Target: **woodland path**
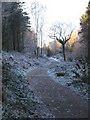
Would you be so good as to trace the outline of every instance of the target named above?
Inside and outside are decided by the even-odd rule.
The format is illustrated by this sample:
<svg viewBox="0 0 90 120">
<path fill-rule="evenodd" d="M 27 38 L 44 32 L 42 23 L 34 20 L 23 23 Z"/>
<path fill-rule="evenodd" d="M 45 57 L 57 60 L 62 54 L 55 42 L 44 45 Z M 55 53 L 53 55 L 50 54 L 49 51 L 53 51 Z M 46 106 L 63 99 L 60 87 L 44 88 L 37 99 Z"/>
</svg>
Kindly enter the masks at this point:
<svg viewBox="0 0 90 120">
<path fill-rule="evenodd" d="M 29 72 L 28 71 L 27 77 L 29 82 L 32 87 L 32 88 L 35 93 L 45 104 L 50 111 L 55 117 L 56 118 L 88 118 L 88 104 L 87 100 L 83 99 L 82 97 L 78 95 L 73 91 L 72 91 L 68 88 L 65 87 L 58 83 L 57 84 L 54 80 L 53 82 L 52 78 L 48 75 L 47 70 L 48 72 L 48 67 L 50 67 L 50 65 L 46 65 L 46 68 L 45 66 L 43 67 L 39 67 Z M 51 65 L 55 64 L 53 63 L 55 62 L 51 63 Z"/>
</svg>

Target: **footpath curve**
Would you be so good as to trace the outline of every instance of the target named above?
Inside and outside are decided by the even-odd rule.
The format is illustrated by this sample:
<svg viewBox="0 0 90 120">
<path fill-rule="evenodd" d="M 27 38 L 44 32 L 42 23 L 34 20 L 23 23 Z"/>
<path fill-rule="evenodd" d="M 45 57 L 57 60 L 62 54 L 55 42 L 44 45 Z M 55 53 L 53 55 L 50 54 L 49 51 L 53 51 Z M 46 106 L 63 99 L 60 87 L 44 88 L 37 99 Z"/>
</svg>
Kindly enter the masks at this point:
<svg viewBox="0 0 90 120">
<path fill-rule="evenodd" d="M 30 84 L 32 88 L 32 89 L 35 93 L 45 104 L 50 111 L 55 117 L 56 118 L 88 118 L 88 101 L 84 99 L 80 96 L 75 93 L 75 92 L 70 90 L 70 89 L 65 87 L 58 83 L 57 84 L 54 80 L 53 82 L 52 78 L 48 75 L 47 70 L 48 72 L 48 67 L 41 67 L 37 68 L 29 72 L 28 71 L 27 77 Z"/>
</svg>

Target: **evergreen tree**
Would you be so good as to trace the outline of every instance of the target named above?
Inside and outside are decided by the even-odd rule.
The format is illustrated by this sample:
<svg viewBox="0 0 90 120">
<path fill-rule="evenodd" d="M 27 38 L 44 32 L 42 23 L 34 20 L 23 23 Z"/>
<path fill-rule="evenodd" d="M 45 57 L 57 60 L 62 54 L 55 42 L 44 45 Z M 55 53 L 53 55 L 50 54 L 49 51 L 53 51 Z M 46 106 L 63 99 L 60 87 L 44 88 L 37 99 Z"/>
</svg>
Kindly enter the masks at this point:
<svg viewBox="0 0 90 120">
<path fill-rule="evenodd" d="M 87 43 L 88 41 L 88 36 L 90 25 L 90 1 L 89 1 L 87 9 L 85 12 L 86 13 L 82 15 L 80 21 L 80 23 L 82 30 L 81 30 L 83 34 L 84 39 L 83 40 L 84 43 Z"/>
<path fill-rule="evenodd" d="M 83 36 L 82 37 L 81 42 L 85 44 L 83 45 L 86 45 L 86 49 L 89 51 L 86 52 L 89 52 L 90 50 L 90 46 L 89 48 L 90 44 L 90 35 L 89 37 L 90 29 L 90 0 L 88 3 L 88 6 L 85 12 L 86 13 L 82 15 L 80 20 L 80 24 L 82 29 L 81 30 Z M 90 61 L 90 56 L 88 56 L 88 57 Z M 87 48 L 88 48 L 89 49 L 87 49 Z M 89 55 L 89 54 L 88 53 L 88 55 Z"/>
<path fill-rule="evenodd" d="M 20 53 L 23 50 L 24 46 L 24 36 L 28 26 L 29 27 L 31 26 L 27 24 L 29 24 L 29 18 L 27 13 L 25 12 L 23 12 L 22 5 L 25 3 L 20 3 L 12 2 L 10 3 L 3 3 L 3 23 L 2 28 L 3 36 L 2 34 L 3 44 L 3 49 L 7 50 L 7 51 L 12 49 L 15 50 L 19 51 Z M 7 12 L 5 14 L 5 10 L 6 8 Z"/>
</svg>

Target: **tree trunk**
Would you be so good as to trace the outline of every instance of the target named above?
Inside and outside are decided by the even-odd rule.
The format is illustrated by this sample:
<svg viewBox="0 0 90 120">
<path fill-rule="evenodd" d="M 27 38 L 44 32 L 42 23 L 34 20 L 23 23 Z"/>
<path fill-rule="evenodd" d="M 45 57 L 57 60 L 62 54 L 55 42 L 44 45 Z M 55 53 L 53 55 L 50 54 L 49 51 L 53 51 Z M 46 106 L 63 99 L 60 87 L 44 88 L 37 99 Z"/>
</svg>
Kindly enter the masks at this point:
<svg viewBox="0 0 90 120">
<path fill-rule="evenodd" d="M 37 47 L 37 60 L 39 56 L 39 47 Z"/>
<path fill-rule="evenodd" d="M 41 56 L 42 54 L 42 46 L 41 48 Z"/>
<path fill-rule="evenodd" d="M 24 33 L 22 33 L 22 51 L 24 48 Z"/>
<path fill-rule="evenodd" d="M 16 31 L 17 37 L 17 48 L 18 52 L 21 52 L 21 38 L 20 33 L 21 35 L 20 27 L 20 23 L 16 24 L 18 25 L 17 32 Z"/>
<path fill-rule="evenodd" d="M 41 56 L 42 54 L 42 32 L 41 34 Z"/>
<path fill-rule="evenodd" d="M 14 31 L 12 35 L 13 37 L 13 50 L 16 50 L 16 42 L 15 33 Z"/>
<path fill-rule="evenodd" d="M 65 50 L 65 44 L 63 44 L 63 53 L 64 61 L 66 61 Z"/>
<path fill-rule="evenodd" d="M 7 31 L 7 53 L 9 50 L 9 33 Z M 8 29 L 8 31 L 9 31 L 9 30 Z"/>
<path fill-rule="evenodd" d="M 17 34 L 17 48 L 18 52 L 21 52 L 21 48 L 20 37 L 20 30 Z"/>
<path fill-rule="evenodd" d="M 7 53 L 9 50 L 9 42 L 7 38 Z"/>
</svg>

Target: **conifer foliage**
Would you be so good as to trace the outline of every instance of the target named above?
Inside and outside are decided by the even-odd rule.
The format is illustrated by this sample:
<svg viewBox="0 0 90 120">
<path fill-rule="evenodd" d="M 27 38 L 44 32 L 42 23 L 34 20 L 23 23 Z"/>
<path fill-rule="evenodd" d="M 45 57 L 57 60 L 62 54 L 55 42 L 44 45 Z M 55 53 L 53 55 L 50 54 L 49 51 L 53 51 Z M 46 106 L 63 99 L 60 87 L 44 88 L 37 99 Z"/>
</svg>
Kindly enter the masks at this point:
<svg viewBox="0 0 90 120">
<path fill-rule="evenodd" d="M 90 31 L 89 32 L 90 28 L 90 0 L 88 3 L 88 6 L 85 12 L 86 13 L 82 15 L 80 20 L 80 24 L 82 29 L 83 37 L 84 37 L 83 42 L 86 43 L 88 42 L 88 34 Z"/>
<path fill-rule="evenodd" d="M 89 59 L 90 60 L 90 55 L 89 55 L 90 47 L 89 48 L 90 44 L 90 34 L 89 36 L 90 30 L 90 0 L 88 3 L 88 7 L 86 9 L 85 14 L 82 15 L 80 21 L 81 29 L 82 37 L 81 42 L 86 46 L 86 50 L 88 50 L 85 52 L 87 52 L 89 56 L 88 56 L 87 56 Z M 87 49 L 87 48 L 88 48 L 89 49 Z"/>
<path fill-rule="evenodd" d="M 24 3 L 10 2 L 3 2 L 2 5 L 2 46 L 3 50 L 7 50 L 7 51 L 11 50 L 15 50 L 19 52 L 21 52 L 24 48 L 24 39 L 25 33 L 28 27 L 30 27 L 29 19 L 31 19 L 27 16 L 29 15 L 25 12 L 23 12 L 23 8 L 22 7 Z"/>
</svg>

